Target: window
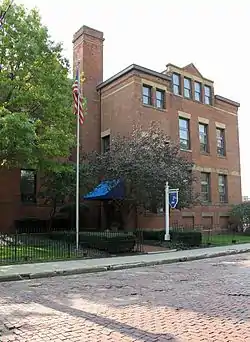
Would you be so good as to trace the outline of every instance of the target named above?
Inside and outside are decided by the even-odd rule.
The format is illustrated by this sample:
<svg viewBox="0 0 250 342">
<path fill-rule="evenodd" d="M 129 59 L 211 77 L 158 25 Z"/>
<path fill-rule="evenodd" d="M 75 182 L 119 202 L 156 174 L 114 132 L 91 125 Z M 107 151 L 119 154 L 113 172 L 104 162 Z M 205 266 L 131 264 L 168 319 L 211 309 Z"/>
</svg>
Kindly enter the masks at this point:
<svg viewBox="0 0 250 342">
<path fill-rule="evenodd" d="M 184 76 L 184 97 L 189 98 L 191 98 L 191 80 L 189 78 L 185 78 Z"/>
<path fill-rule="evenodd" d="M 210 86 L 206 86 L 205 84 L 204 89 L 204 98 L 205 104 L 207 104 L 211 105 L 211 88 Z"/>
<path fill-rule="evenodd" d="M 152 87 L 145 85 L 143 85 L 143 104 L 148 105 L 152 105 Z"/>
<path fill-rule="evenodd" d="M 189 119 L 179 118 L 179 128 L 180 144 L 180 148 L 183 150 L 189 150 L 190 148 L 190 140 L 189 123 Z"/>
<path fill-rule="evenodd" d="M 201 172 L 201 200 L 204 202 L 210 202 L 210 175 L 209 173 Z"/>
<path fill-rule="evenodd" d="M 179 95 L 181 94 L 180 83 L 180 75 L 175 73 L 173 75 L 173 93 Z"/>
<path fill-rule="evenodd" d="M 109 151 L 110 149 L 110 135 L 106 135 L 108 136 L 104 136 L 102 139 L 102 149 L 103 153 L 105 153 Z"/>
<path fill-rule="evenodd" d="M 227 192 L 227 176 L 225 175 L 219 175 L 218 178 L 219 197 L 219 201 L 222 203 L 226 203 L 228 201 Z"/>
<path fill-rule="evenodd" d="M 226 155 L 225 146 L 225 130 L 221 128 L 216 128 L 216 132 L 217 148 L 217 154 L 220 156 L 224 156 Z"/>
<path fill-rule="evenodd" d="M 194 83 L 195 93 L 194 91 L 195 100 L 200 102 L 201 100 L 201 83 L 197 82 Z"/>
<path fill-rule="evenodd" d="M 20 190 L 21 196 L 21 200 L 22 202 L 35 203 L 36 201 L 36 172 L 33 170 L 21 170 Z"/>
<path fill-rule="evenodd" d="M 165 92 L 164 90 L 156 89 L 156 107 L 162 109 L 166 108 L 165 107 Z"/>
<path fill-rule="evenodd" d="M 200 147 L 200 151 L 203 152 L 209 152 L 208 145 L 208 126 L 207 124 L 199 123 L 199 133 Z"/>
</svg>

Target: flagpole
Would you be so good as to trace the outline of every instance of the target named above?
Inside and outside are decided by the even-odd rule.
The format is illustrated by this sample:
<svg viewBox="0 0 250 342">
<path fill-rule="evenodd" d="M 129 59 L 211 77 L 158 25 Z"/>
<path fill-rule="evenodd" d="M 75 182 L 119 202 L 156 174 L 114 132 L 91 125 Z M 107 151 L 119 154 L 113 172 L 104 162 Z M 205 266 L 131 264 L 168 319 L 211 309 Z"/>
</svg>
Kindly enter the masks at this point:
<svg viewBox="0 0 250 342">
<path fill-rule="evenodd" d="M 78 94 L 78 98 L 77 117 L 77 135 L 76 133 L 77 144 L 76 155 L 77 153 L 76 164 L 76 250 L 80 249 L 79 248 L 79 189 L 80 183 L 79 174 L 80 154 L 80 90 L 81 92 L 80 76 L 78 82 L 79 89 Z M 78 69 L 80 64 L 78 60 Z M 79 74 L 79 68 L 78 70 L 78 76 Z"/>
</svg>

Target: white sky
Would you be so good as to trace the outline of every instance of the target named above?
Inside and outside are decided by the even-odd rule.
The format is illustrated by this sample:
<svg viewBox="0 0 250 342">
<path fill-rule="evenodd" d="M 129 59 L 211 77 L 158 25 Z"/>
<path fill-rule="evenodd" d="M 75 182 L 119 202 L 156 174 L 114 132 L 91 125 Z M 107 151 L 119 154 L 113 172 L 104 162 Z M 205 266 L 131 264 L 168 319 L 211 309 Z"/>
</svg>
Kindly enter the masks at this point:
<svg viewBox="0 0 250 342">
<path fill-rule="evenodd" d="M 247 152 L 250 119 L 248 111 L 248 100 L 250 96 L 250 88 L 249 84 L 250 74 L 249 64 L 250 60 L 249 42 L 250 22 L 250 1 L 244 0 L 212 0 L 208 1 L 196 0 L 77 0 L 71 1 L 55 0 L 16 0 L 16 3 L 22 3 L 28 8 L 37 6 L 40 11 L 43 23 L 47 25 L 54 40 L 63 42 L 65 49 L 65 55 L 72 61 L 72 36 L 83 24 L 103 31 L 105 36 L 104 55 L 104 78 L 107 78 L 129 65 L 135 63 L 162 72 L 168 62 L 184 67 L 192 61 L 204 76 L 215 81 L 215 93 L 232 99 L 241 103 L 239 114 L 242 179 L 242 189 L 243 195 L 250 195 L 250 159 Z"/>
</svg>

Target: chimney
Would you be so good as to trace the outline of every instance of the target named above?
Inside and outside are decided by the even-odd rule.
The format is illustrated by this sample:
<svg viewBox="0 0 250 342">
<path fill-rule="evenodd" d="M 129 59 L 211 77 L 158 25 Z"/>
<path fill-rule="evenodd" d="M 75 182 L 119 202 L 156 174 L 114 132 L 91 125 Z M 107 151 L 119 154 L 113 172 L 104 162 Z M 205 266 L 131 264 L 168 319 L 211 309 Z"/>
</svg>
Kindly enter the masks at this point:
<svg viewBox="0 0 250 342">
<path fill-rule="evenodd" d="M 87 115 L 84 124 L 80 126 L 80 137 L 81 149 L 85 152 L 89 152 L 95 150 L 100 152 L 101 140 L 101 125 L 100 102 L 100 97 L 96 89 L 96 86 L 103 81 L 103 32 L 91 28 L 83 25 L 73 36 L 73 66 L 75 72 L 75 65 L 79 60 L 80 64 L 80 72 L 84 72 L 86 80 L 82 86 L 83 95 L 87 98 Z"/>
</svg>

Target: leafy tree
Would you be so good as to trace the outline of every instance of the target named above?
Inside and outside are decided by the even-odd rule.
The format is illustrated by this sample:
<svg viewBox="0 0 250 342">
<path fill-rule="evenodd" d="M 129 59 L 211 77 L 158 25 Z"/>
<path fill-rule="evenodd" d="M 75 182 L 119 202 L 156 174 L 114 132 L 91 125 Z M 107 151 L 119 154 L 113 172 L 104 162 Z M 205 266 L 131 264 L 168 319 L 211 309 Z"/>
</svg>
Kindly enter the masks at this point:
<svg viewBox="0 0 250 342">
<path fill-rule="evenodd" d="M 62 46 L 53 42 L 50 38 L 47 28 L 41 24 L 41 19 L 36 9 L 29 11 L 23 7 L 14 4 L 9 10 L 3 27 L 0 31 L 0 145 L 0 164 L 9 167 L 32 167 L 41 169 L 50 168 L 55 165 L 51 161 L 57 158 L 68 156 L 70 151 L 74 144 L 74 116 L 72 110 L 71 82 L 68 78 L 69 63 L 62 55 Z M 7 8 L 7 0 L 0 1 L 0 8 Z"/>
<path fill-rule="evenodd" d="M 39 194 L 39 198 L 43 201 L 45 205 L 49 205 L 51 207 L 50 218 L 50 226 L 57 211 L 58 206 L 63 207 L 65 212 L 67 212 L 70 216 L 75 215 L 76 181 L 76 165 L 72 163 L 60 163 L 57 167 L 50 171 L 47 171 L 45 175 L 40 179 L 41 183 Z M 80 195 L 82 195 L 90 190 L 94 185 L 94 181 L 92 176 L 89 171 L 89 167 L 87 163 L 82 163 L 80 166 Z M 80 204 L 80 211 L 86 208 L 86 205 Z"/>
<path fill-rule="evenodd" d="M 230 217 L 229 221 L 234 227 L 233 226 L 234 229 L 243 230 L 244 232 L 245 229 L 250 227 L 250 202 L 244 202 L 233 206 L 230 212 Z"/>
<path fill-rule="evenodd" d="M 133 132 L 128 136 L 117 136 L 112 139 L 109 152 L 101 154 L 95 153 L 89 156 L 93 174 L 102 179 L 107 180 L 122 179 L 125 185 L 125 196 L 124 201 L 119 201 L 120 208 L 123 212 L 123 221 L 128 215 L 130 210 L 137 208 L 146 208 L 150 206 L 159 207 L 164 207 L 164 191 L 166 180 L 171 188 L 179 188 L 179 208 L 188 207 L 193 203 L 196 197 L 193 191 L 193 187 L 194 177 L 191 171 L 193 165 L 180 155 L 179 147 L 171 142 L 169 138 L 156 124 L 152 124 L 146 132 L 140 127 L 134 127 Z"/>
</svg>

